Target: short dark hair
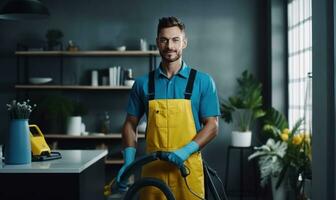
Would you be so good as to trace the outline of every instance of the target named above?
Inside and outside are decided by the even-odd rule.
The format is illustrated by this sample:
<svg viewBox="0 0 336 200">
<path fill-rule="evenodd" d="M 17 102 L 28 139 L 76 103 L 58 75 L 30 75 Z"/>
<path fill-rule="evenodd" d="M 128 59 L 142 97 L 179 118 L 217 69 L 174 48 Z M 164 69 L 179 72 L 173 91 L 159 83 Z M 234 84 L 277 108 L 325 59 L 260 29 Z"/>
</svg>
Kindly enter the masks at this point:
<svg viewBox="0 0 336 200">
<path fill-rule="evenodd" d="M 179 19 L 177 17 L 171 16 L 169 17 L 164 17 L 160 19 L 159 20 L 158 26 L 157 29 L 157 36 L 158 36 L 161 30 L 161 29 L 166 28 L 177 26 L 178 26 L 181 31 L 184 32 L 185 32 L 185 26 L 183 22 Z"/>
</svg>

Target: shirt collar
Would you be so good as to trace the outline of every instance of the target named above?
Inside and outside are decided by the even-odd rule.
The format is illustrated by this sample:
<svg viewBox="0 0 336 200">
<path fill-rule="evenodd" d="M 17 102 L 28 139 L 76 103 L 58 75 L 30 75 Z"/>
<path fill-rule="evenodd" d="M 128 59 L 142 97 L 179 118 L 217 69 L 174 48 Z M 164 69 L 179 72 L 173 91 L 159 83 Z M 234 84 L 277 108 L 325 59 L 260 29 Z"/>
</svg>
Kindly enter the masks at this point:
<svg viewBox="0 0 336 200">
<path fill-rule="evenodd" d="M 183 61 L 182 62 L 182 66 L 178 73 L 176 74 L 182 77 L 187 79 L 189 76 L 189 68 L 187 64 Z M 167 77 L 167 76 L 163 70 L 161 65 L 161 63 L 157 69 L 157 76 L 161 75 L 162 76 Z"/>
</svg>

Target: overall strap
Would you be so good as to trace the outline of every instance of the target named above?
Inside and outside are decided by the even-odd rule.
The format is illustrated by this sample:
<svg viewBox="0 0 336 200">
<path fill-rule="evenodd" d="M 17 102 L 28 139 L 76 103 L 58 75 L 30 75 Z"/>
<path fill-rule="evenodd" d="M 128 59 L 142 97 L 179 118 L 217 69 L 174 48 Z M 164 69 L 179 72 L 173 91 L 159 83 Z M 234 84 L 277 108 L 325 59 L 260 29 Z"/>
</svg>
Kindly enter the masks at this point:
<svg viewBox="0 0 336 200">
<path fill-rule="evenodd" d="M 155 97 L 155 79 L 154 81 L 155 77 L 154 78 L 155 74 L 155 70 L 154 70 L 149 73 L 148 86 L 148 100 L 153 100 Z"/>
<path fill-rule="evenodd" d="M 194 82 L 197 71 L 195 69 L 191 69 L 188 80 L 185 92 L 185 99 L 190 99 L 192 94 Z"/>
</svg>

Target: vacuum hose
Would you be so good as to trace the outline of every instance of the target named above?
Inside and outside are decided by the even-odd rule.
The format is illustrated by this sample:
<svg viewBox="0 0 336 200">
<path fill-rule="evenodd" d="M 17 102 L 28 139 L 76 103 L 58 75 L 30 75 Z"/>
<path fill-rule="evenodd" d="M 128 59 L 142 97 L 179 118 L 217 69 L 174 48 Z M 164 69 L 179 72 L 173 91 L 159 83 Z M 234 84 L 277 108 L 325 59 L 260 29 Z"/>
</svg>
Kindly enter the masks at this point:
<svg viewBox="0 0 336 200">
<path fill-rule="evenodd" d="M 170 162 L 168 158 L 169 152 L 159 151 L 158 151 L 142 157 L 133 162 L 130 166 L 127 167 L 122 175 L 121 174 L 120 180 L 126 180 L 136 169 L 140 167 L 156 160 L 163 160 L 169 162 Z M 185 165 L 183 165 L 179 167 L 182 177 L 186 177 L 189 175 L 189 171 L 187 169 Z"/>
<path fill-rule="evenodd" d="M 130 200 L 144 187 L 148 186 L 152 186 L 158 188 L 165 196 L 169 200 L 176 200 L 172 192 L 168 186 L 164 182 L 159 179 L 150 177 L 144 177 L 134 183 L 128 190 L 123 200 Z M 156 160 L 161 160 L 169 162 L 168 156 L 170 152 L 158 151 L 141 157 L 135 161 L 129 166 L 125 169 L 124 173 L 121 175 L 120 180 L 127 180 L 131 174 L 133 174 L 135 170 L 147 164 Z M 192 193 L 200 199 L 205 200 L 199 196 L 189 188 L 186 178 L 190 173 L 189 169 L 184 165 L 180 166 L 176 166 L 179 168 L 181 175 L 184 179 L 189 190 Z M 215 199 L 221 199 L 213 185 L 212 184 L 212 193 L 215 192 Z M 208 167 L 206 164 L 206 171 L 209 176 Z M 211 174 L 214 175 L 212 170 L 210 167 Z M 224 196 L 226 200 L 227 199 L 225 194 Z"/>
<path fill-rule="evenodd" d="M 165 196 L 166 196 L 167 200 L 175 200 L 175 198 L 172 192 L 168 186 L 162 181 L 160 179 L 148 177 L 144 177 L 146 178 L 142 178 L 134 183 L 129 189 L 126 194 L 124 198 L 125 200 L 129 200 L 142 188 L 148 186 L 152 186 L 157 188 L 162 191 Z M 151 154 L 142 157 L 133 162 L 130 166 L 127 167 L 122 175 L 121 174 L 120 180 L 127 180 L 132 173 L 138 168 L 140 167 L 156 160 L 163 160 L 169 162 L 168 156 L 170 152 L 158 151 Z M 182 177 L 186 177 L 189 175 L 189 171 L 187 169 L 185 165 L 183 165 L 179 167 Z"/>
<path fill-rule="evenodd" d="M 141 178 L 140 180 L 135 182 L 129 189 L 126 194 L 124 198 L 124 200 L 129 200 L 133 199 L 133 196 L 137 194 L 143 187 L 150 186 L 155 187 L 161 191 L 163 193 L 167 200 L 175 200 L 175 198 L 172 192 L 168 186 L 162 181 L 156 178 L 144 177 L 146 178 Z"/>
</svg>

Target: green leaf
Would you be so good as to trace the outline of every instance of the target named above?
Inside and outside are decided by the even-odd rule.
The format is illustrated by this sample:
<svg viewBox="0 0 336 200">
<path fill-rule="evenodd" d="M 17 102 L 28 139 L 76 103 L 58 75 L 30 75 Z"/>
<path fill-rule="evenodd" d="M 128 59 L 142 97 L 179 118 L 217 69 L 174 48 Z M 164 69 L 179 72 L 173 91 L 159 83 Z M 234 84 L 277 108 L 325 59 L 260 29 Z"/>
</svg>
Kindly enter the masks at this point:
<svg viewBox="0 0 336 200">
<path fill-rule="evenodd" d="M 273 126 L 281 131 L 286 128 L 288 128 L 288 123 L 286 117 L 280 112 L 274 108 L 272 107 L 271 109 L 267 110 L 266 114 L 264 118 L 264 124 L 266 124 L 272 126 Z"/>
<path fill-rule="evenodd" d="M 293 127 L 292 131 L 292 135 L 294 135 L 299 129 L 303 123 L 304 122 L 304 118 L 300 118 L 295 124 Z"/>
<path fill-rule="evenodd" d="M 255 119 L 265 116 L 266 113 L 261 109 L 258 109 L 254 110 L 253 114 L 253 118 Z"/>
<path fill-rule="evenodd" d="M 234 110 L 234 108 L 229 102 L 225 101 L 221 103 L 221 117 L 228 123 L 232 122 L 232 113 Z"/>
<path fill-rule="evenodd" d="M 237 109 L 242 109 L 246 108 L 244 106 L 244 101 L 243 103 L 244 99 L 243 101 L 240 97 L 236 96 L 231 96 L 233 97 L 229 97 L 229 101 L 232 106 Z"/>
<path fill-rule="evenodd" d="M 285 177 L 285 175 L 289 166 L 289 164 L 286 164 L 283 168 L 280 173 L 279 178 L 276 184 L 276 189 L 278 189 L 281 184 L 281 183 Z"/>
</svg>

